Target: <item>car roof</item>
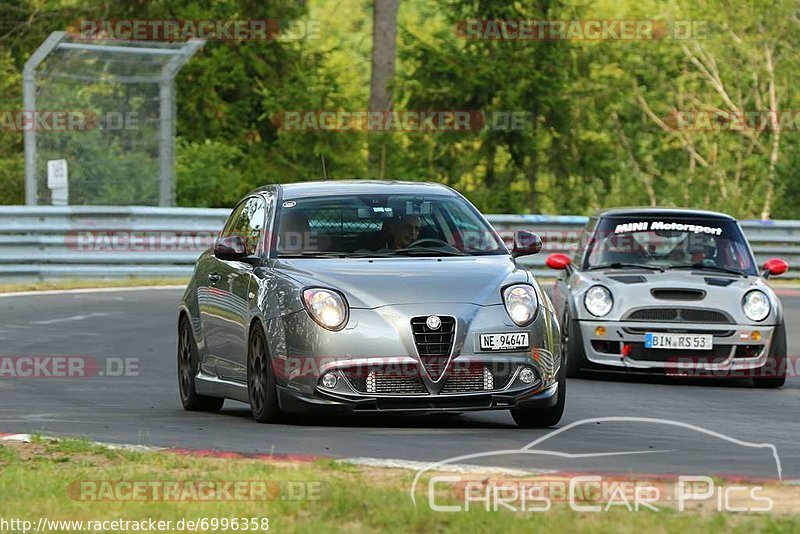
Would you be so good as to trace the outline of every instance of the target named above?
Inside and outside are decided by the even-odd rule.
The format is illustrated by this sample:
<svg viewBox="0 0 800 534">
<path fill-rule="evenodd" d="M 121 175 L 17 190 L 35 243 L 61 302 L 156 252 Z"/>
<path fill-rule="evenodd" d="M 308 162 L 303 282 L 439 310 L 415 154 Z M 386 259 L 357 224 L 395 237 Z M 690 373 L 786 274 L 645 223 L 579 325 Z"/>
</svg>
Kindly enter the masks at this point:
<svg viewBox="0 0 800 534">
<path fill-rule="evenodd" d="M 655 217 L 690 218 L 698 218 L 721 219 L 735 221 L 735 219 L 729 215 L 723 213 L 705 210 L 681 208 L 647 207 L 625 207 L 623 208 L 614 208 L 597 211 L 596 216 L 601 218 L 636 217 Z"/>
<path fill-rule="evenodd" d="M 426 182 L 375 180 L 359 179 L 361 180 L 331 180 L 302 182 L 276 185 L 282 190 L 282 198 L 287 199 L 296 199 L 322 196 L 372 194 L 441 194 L 456 195 L 454 191 L 443 184 Z M 276 186 L 264 186 L 251 192 L 250 194 L 261 192 Z"/>
</svg>

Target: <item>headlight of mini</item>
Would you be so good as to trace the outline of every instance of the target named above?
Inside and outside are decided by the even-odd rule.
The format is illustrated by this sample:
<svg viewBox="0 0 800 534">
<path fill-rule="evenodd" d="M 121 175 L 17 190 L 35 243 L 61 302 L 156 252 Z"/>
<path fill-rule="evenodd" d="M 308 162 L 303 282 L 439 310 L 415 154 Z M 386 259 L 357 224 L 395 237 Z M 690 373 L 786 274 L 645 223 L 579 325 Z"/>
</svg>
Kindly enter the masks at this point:
<svg viewBox="0 0 800 534">
<path fill-rule="evenodd" d="M 349 312 L 347 304 L 343 296 L 337 292 L 333 290 L 321 288 L 309 288 L 304 290 L 302 294 L 304 304 L 310 316 L 319 324 L 326 329 L 334 331 L 341 330 L 345 325 L 347 321 Z"/>
<path fill-rule="evenodd" d="M 769 314 L 771 309 L 769 300 L 766 294 L 758 290 L 752 290 L 745 294 L 742 303 L 743 310 L 748 318 L 754 321 L 763 321 Z"/>
<path fill-rule="evenodd" d="M 606 287 L 598 285 L 594 285 L 585 293 L 584 300 L 584 304 L 587 310 L 593 315 L 599 317 L 607 315 L 611 310 L 613 306 L 613 298 L 610 291 Z"/>
<path fill-rule="evenodd" d="M 532 286 L 521 284 L 508 286 L 503 292 L 503 300 L 508 314 L 515 324 L 519 326 L 527 326 L 533 321 L 538 307 L 538 300 L 535 292 Z"/>
</svg>

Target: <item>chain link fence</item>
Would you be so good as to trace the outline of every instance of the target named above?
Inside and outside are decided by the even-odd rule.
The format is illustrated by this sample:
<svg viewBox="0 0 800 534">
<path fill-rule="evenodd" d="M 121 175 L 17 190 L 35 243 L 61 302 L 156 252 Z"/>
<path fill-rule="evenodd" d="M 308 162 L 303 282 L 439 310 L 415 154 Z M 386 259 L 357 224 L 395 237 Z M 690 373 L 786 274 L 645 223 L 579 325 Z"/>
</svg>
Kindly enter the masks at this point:
<svg viewBox="0 0 800 534">
<path fill-rule="evenodd" d="M 54 32 L 31 57 L 24 69 L 24 108 L 33 126 L 25 130 L 26 172 L 26 204 L 51 204 L 61 196 L 69 205 L 119 205 L 172 206 L 174 202 L 175 99 L 173 80 L 179 69 L 203 44 L 197 40 L 179 43 L 84 39 L 62 32 Z M 48 161 L 66 160 L 67 184 L 59 185 L 48 179 Z M 53 194 L 54 187 L 64 187 L 68 190 Z"/>
</svg>

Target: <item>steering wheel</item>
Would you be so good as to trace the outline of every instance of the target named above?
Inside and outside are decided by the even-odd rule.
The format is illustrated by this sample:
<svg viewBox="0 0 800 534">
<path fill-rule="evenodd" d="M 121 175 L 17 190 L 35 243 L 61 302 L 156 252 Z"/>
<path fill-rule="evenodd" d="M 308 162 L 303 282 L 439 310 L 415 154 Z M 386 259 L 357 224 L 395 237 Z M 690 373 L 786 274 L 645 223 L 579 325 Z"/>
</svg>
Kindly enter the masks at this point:
<svg viewBox="0 0 800 534">
<path fill-rule="evenodd" d="M 451 245 L 444 241 L 440 239 L 434 238 L 421 238 L 414 241 L 407 246 L 407 248 L 411 248 L 419 246 L 424 246 L 423 243 L 432 243 L 438 247 L 446 247 L 451 248 Z"/>
</svg>

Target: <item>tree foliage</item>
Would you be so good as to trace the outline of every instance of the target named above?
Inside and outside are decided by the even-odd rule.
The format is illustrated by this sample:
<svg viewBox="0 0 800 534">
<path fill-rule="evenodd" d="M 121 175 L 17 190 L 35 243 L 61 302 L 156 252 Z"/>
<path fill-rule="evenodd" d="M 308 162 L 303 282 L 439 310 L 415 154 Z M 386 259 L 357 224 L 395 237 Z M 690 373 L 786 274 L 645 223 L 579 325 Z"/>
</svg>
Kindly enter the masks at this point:
<svg viewBox="0 0 800 534">
<path fill-rule="evenodd" d="M 587 214 L 599 208 L 623 205 L 672 205 L 717 209 L 744 218 L 800 218 L 799 128 L 735 130 L 676 128 L 678 113 L 800 110 L 800 98 L 794 88 L 800 30 L 796 5 L 793 1 L 652 0 L 402 0 L 398 12 L 397 72 L 392 84 L 395 110 L 471 110 L 525 113 L 525 129 L 463 132 L 406 132 L 381 135 L 384 154 L 380 172 L 388 178 L 438 181 L 459 189 L 486 212 Z M 252 1 L 248 0 L 145 2 L 114 0 L 99 5 L 87 0 L 16 0 L 2 5 L 4 22 L 0 23 L 0 110 L 21 108 L 21 71 L 25 60 L 52 30 L 65 28 L 80 19 L 319 19 L 319 40 L 211 42 L 178 74 L 177 198 L 180 205 L 229 206 L 248 189 L 267 183 L 315 180 L 321 177 L 320 156 L 325 156 L 332 179 L 372 177 L 377 171 L 366 163 L 372 134 L 362 132 L 292 132 L 279 129 L 273 118 L 288 110 L 367 110 L 369 101 L 372 0 Z M 665 34 L 658 39 L 594 41 L 590 40 L 529 41 L 467 40 L 458 33 L 458 25 L 469 19 L 656 20 L 673 29 L 675 22 L 690 21 L 701 30 L 687 39 Z M 0 202 L 19 203 L 23 198 L 22 135 L 3 131 L 0 138 Z"/>
</svg>

